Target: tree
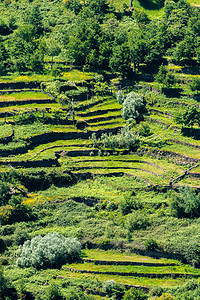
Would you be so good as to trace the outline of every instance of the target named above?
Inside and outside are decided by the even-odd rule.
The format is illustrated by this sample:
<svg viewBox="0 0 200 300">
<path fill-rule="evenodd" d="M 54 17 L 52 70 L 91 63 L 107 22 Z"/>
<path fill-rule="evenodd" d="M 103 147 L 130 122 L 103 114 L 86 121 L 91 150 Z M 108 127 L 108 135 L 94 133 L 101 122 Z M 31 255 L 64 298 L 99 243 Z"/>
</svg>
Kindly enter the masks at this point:
<svg viewBox="0 0 200 300">
<path fill-rule="evenodd" d="M 184 187 L 186 188 L 180 188 L 179 193 L 173 194 L 170 204 L 170 206 L 171 214 L 176 217 L 180 218 L 184 218 L 184 217 L 188 218 L 192 218 L 199 217 L 200 215 L 200 194 L 196 195 L 195 191 L 191 188 L 188 186 Z"/>
<path fill-rule="evenodd" d="M 59 55 L 61 51 L 60 46 L 59 46 L 57 41 L 53 39 L 49 39 L 48 41 L 47 39 L 46 45 L 47 43 L 47 47 L 46 51 L 48 55 L 52 57 L 52 64 L 53 62 L 53 58 L 54 56 L 58 56 Z"/>
<path fill-rule="evenodd" d="M 144 99 L 138 94 L 132 92 L 128 94 L 124 102 L 123 101 L 122 116 L 125 120 L 135 120 L 138 124 L 142 119 L 143 121 L 143 114 L 146 112 L 145 103 Z"/>
<path fill-rule="evenodd" d="M 175 121 L 180 124 L 187 126 L 192 127 L 196 124 L 200 125 L 200 111 L 194 106 L 187 106 L 186 110 L 182 113 L 181 113 L 175 117 Z"/>
<path fill-rule="evenodd" d="M 0 75 L 2 75 L 6 73 L 7 69 L 7 64 L 8 54 L 3 42 L 0 39 Z"/>
<path fill-rule="evenodd" d="M 159 83 L 163 84 L 163 86 L 169 87 L 173 85 L 175 82 L 175 76 L 164 67 L 162 63 L 162 65 L 160 67 L 158 72 L 156 76 L 156 81 Z"/>
<path fill-rule="evenodd" d="M 197 93 L 198 95 L 200 88 L 200 78 L 196 76 L 196 77 L 193 78 L 189 83 L 189 84 L 191 91 L 193 91 Z"/>
<path fill-rule="evenodd" d="M 124 44 L 115 46 L 113 49 L 112 56 L 111 54 L 109 65 L 112 71 L 114 72 L 118 72 L 124 78 L 130 74 L 132 69 L 131 66 L 131 59 L 130 50 L 127 44 L 125 42 Z"/>
<path fill-rule="evenodd" d="M 19 256 L 17 260 L 17 265 L 20 267 L 28 267 L 32 266 L 36 268 L 46 268 L 58 266 L 62 265 L 64 263 L 72 261 L 78 258 L 80 254 L 81 246 L 80 242 L 74 238 L 65 238 L 64 236 L 54 232 L 48 234 L 43 237 L 37 236 L 31 240 L 26 241 L 23 245 L 19 247 Z"/>
</svg>

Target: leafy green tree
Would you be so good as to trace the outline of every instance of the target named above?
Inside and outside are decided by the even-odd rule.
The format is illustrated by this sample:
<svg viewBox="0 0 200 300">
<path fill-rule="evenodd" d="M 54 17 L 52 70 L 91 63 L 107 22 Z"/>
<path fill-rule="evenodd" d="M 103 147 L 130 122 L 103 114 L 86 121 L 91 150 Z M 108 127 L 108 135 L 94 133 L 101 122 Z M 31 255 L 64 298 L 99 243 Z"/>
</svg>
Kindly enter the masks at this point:
<svg viewBox="0 0 200 300">
<path fill-rule="evenodd" d="M 25 23 L 33 26 L 33 30 L 35 37 L 39 37 L 43 32 L 42 18 L 42 14 L 40 10 L 40 6 L 37 2 L 37 4 L 32 4 L 34 5 L 29 6 L 24 16 Z"/>
<path fill-rule="evenodd" d="M 144 41 L 145 43 L 143 47 L 144 47 L 144 57 L 143 59 L 147 66 L 151 68 L 153 67 L 154 69 L 155 64 L 158 65 L 162 61 L 163 53 L 164 55 L 165 43 L 165 35 L 166 28 L 161 25 L 160 22 L 153 21 L 143 27 L 142 28 L 142 32 L 144 37 Z"/>
<path fill-rule="evenodd" d="M 175 76 L 164 67 L 162 63 L 162 65 L 160 67 L 158 72 L 156 76 L 156 81 L 162 84 L 163 84 L 163 86 L 169 87 L 173 85 L 175 82 Z"/>
<path fill-rule="evenodd" d="M 28 69 L 37 70 L 42 68 L 43 66 L 43 50 L 41 47 L 41 42 L 40 40 L 36 40 L 34 34 L 34 26 L 31 24 L 24 24 L 19 27 L 14 33 L 11 38 L 6 41 L 6 47 L 9 55 L 9 59 L 11 64 L 14 71 L 18 71 L 19 72 L 24 71 Z"/>
<path fill-rule="evenodd" d="M 83 19 L 81 18 L 75 29 L 74 35 L 69 38 L 68 48 L 69 54 L 72 60 L 74 60 L 75 64 L 82 67 L 85 66 L 96 68 L 99 64 L 99 60 L 98 56 L 99 52 L 99 36 L 101 31 L 99 22 L 94 18 Z"/>
<path fill-rule="evenodd" d="M 51 55 L 52 61 L 53 63 L 53 58 L 54 56 L 58 56 L 60 54 L 61 50 L 61 49 L 58 43 L 55 39 L 50 39 L 46 41 L 46 47 L 47 45 L 46 52 L 50 57 Z"/>
<path fill-rule="evenodd" d="M 4 75 L 7 71 L 8 69 L 7 63 L 8 63 L 7 59 L 8 61 L 8 53 L 5 47 L 3 42 L 0 39 L 0 75 Z"/>
<path fill-rule="evenodd" d="M 146 46 L 146 41 L 144 38 L 144 36 L 141 30 L 133 30 L 132 32 L 131 30 L 128 36 L 128 42 L 130 50 L 131 60 L 134 66 L 134 70 L 138 69 L 140 64 L 144 62 L 144 57 L 146 53 L 146 49 L 147 45 Z"/>
<path fill-rule="evenodd" d="M 196 124 L 200 125 L 200 111 L 194 106 L 187 106 L 186 110 L 182 113 L 181 113 L 175 117 L 175 121 L 180 124 L 190 127 L 192 127 Z"/>
<path fill-rule="evenodd" d="M 125 44 L 115 46 L 113 49 L 113 52 L 111 58 L 110 56 L 110 61 L 109 63 L 110 67 L 113 72 L 117 72 L 124 78 L 129 75 L 130 75 L 132 69 L 131 66 L 131 59 L 130 50 L 127 44 L 123 43 Z"/>
<path fill-rule="evenodd" d="M 176 217 L 181 218 L 192 218 L 199 217 L 200 215 L 200 193 L 198 196 L 193 189 L 188 186 L 185 187 L 180 189 L 179 193 L 177 193 L 173 194 L 171 199 L 170 206 L 171 214 Z"/>
<path fill-rule="evenodd" d="M 191 91 L 196 92 L 198 94 L 200 90 L 200 78 L 198 77 L 194 77 L 189 83 L 189 84 Z"/>
</svg>

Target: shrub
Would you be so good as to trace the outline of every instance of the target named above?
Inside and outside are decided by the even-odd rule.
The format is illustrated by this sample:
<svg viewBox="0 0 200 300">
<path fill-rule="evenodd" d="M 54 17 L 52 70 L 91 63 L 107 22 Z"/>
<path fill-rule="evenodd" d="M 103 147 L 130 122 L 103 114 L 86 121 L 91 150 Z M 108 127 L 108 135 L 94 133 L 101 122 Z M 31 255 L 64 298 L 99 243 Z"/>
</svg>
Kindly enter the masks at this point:
<svg viewBox="0 0 200 300">
<path fill-rule="evenodd" d="M 126 197 L 123 201 L 120 202 L 119 207 L 120 212 L 124 215 L 126 215 L 130 213 L 131 213 L 132 210 L 137 210 L 141 208 L 142 208 L 142 204 L 140 203 L 136 200 L 130 197 Z"/>
<path fill-rule="evenodd" d="M 66 238 L 60 234 L 54 232 L 48 234 L 43 237 L 37 236 L 31 240 L 26 241 L 22 246 L 20 246 L 18 251 L 19 257 L 17 260 L 17 265 L 20 267 L 28 267 L 32 266 L 37 268 L 56 267 L 60 266 L 64 263 L 74 261 L 79 257 L 81 248 L 81 244 L 77 239 L 73 238 Z"/>
<path fill-rule="evenodd" d="M 122 299 L 122 297 L 124 293 L 124 289 L 121 285 L 117 284 L 114 280 L 107 280 L 103 285 L 103 289 L 107 294 L 109 297 L 114 296 L 116 297 L 113 299 Z"/>
<path fill-rule="evenodd" d="M 139 134 L 140 135 L 146 137 L 150 136 L 151 135 L 152 135 L 151 129 L 149 125 L 147 124 L 143 124 L 139 125 L 139 126 L 137 130 Z"/>
<path fill-rule="evenodd" d="M 91 139 L 94 147 L 101 148 L 107 148 L 116 149 L 114 148 L 125 149 L 136 150 L 138 147 L 138 140 L 136 135 L 135 132 L 133 132 L 126 126 L 121 129 L 121 132 L 115 135 L 111 134 L 112 133 L 106 134 L 108 133 L 102 134 L 102 135 L 100 139 L 97 139 L 95 134 L 92 134 L 92 135 Z"/>
<path fill-rule="evenodd" d="M 5 300 L 3 299 L 10 300 L 17 300 L 17 292 L 16 290 L 4 276 L 3 273 L 3 271 L 0 265 L 0 299 Z"/>
<path fill-rule="evenodd" d="M 59 289 L 56 285 L 52 285 L 48 290 L 46 300 L 64 300 L 65 298 L 61 293 Z"/>
<path fill-rule="evenodd" d="M 138 290 L 135 288 L 131 288 L 130 290 L 126 291 L 123 298 L 121 299 L 126 300 L 144 300 L 148 298 L 142 291 Z"/>
<path fill-rule="evenodd" d="M 145 102 L 143 98 L 140 95 L 133 92 L 129 93 L 123 103 L 122 113 L 122 117 L 126 120 L 131 121 L 135 120 L 138 124 L 142 119 L 143 121 L 143 115 L 146 111 L 145 106 Z"/>
<path fill-rule="evenodd" d="M 19 245 L 18 246 L 23 244 L 25 241 L 29 239 L 29 235 L 26 229 L 17 228 L 15 231 L 14 237 L 14 241 L 15 245 Z"/>
<path fill-rule="evenodd" d="M 200 194 L 196 195 L 195 191 L 191 188 L 187 186 L 183 188 L 180 188 L 179 193 L 173 194 L 171 200 L 170 205 L 171 215 L 179 218 L 185 218 L 183 217 L 192 218 L 199 217 L 200 215 Z"/>
<path fill-rule="evenodd" d="M 119 104 L 122 104 L 124 102 L 125 98 L 125 96 L 122 90 L 118 90 L 120 91 L 117 91 L 116 96 L 116 98 Z"/>
<path fill-rule="evenodd" d="M 152 251 L 158 249 L 158 245 L 156 241 L 154 239 L 150 238 L 151 239 L 147 239 L 144 244 L 145 245 L 145 249 L 148 250 Z"/>
<path fill-rule="evenodd" d="M 131 214 L 130 214 L 127 219 L 127 229 L 131 232 L 135 231 L 133 230 L 146 229 L 147 226 L 149 226 L 149 222 L 148 218 L 141 213 L 135 212 Z"/>
<path fill-rule="evenodd" d="M 118 204 L 114 202 L 109 202 L 107 205 L 107 210 L 109 211 L 113 211 L 117 209 L 118 208 Z"/>
</svg>

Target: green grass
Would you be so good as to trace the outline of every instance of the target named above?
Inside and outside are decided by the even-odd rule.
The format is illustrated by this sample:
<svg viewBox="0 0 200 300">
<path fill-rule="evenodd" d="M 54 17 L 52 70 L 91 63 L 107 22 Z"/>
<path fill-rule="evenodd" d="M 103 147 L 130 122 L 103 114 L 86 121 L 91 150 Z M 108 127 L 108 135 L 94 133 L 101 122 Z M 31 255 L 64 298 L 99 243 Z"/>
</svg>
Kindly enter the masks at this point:
<svg viewBox="0 0 200 300">
<path fill-rule="evenodd" d="M 158 266 L 154 267 L 150 266 L 134 266 L 128 265 L 124 266 L 118 265 L 97 265 L 93 263 L 83 262 L 85 263 L 77 263 L 66 265 L 66 267 L 83 270 L 97 271 L 104 272 L 116 272 L 123 273 L 121 272 L 134 273 L 151 273 L 160 274 L 173 273 L 190 274 L 199 275 L 200 277 L 200 271 L 190 266 L 184 266 L 186 265 L 180 266 L 166 266 L 162 267 Z"/>
<path fill-rule="evenodd" d="M 1 76 L 0 81 L 1 82 L 30 82 L 35 81 L 39 82 L 48 81 L 52 81 L 56 79 L 55 77 L 50 75 L 51 74 L 41 74 L 34 73 L 30 74 L 13 74 L 5 76 Z M 95 73 L 91 72 L 84 72 L 74 69 L 73 71 L 67 72 L 61 74 L 60 78 L 66 80 L 80 81 L 84 80 L 91 79 L 93 78 Z"/>
<path fill-rule="evenodd" d="M 93 259 L 97 260 L 112 261 L 124 261 L 137 262 L 160 263 L 171 263 L 180 264 L 180 262 L 176 260 L 162 258 L 158 259 L 150 258 L 152 257 L 146 256 L 138 255 L 134 253 L 128 253 L 124 252 L 120 253 L 119 251 L 109 250 L 103 250 L 97 249 L 99 250 L 92 250 L 94 249 L 88 250 L 87 249 L 82 251 L 83 253 L 83 258 Z"/>
<path fill-rule="evenodd" d="M 38 92 L 32 91 L 34 92 L 19 92 L 1 95 L 0 96 L 0 101 L 5 101 L 22 100 L 30 100 L 45 99 L 49 99 L 50 97 L 42 92 Z"/>
<path fill-rule="evenodd" d="M 5 125 L 0 125 L 0 138 L 3 138 L 10 135 L 12 133 L 12 129 L 11 125 L 7 124 L 3 124 Z"/>
</svg>

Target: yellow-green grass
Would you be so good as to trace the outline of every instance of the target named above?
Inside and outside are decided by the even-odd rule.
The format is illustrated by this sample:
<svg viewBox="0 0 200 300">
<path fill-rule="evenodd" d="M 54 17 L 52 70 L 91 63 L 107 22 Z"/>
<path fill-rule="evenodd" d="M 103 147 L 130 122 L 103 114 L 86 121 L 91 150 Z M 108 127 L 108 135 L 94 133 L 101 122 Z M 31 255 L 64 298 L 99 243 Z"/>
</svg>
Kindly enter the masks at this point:
<svg viewBox="0 0 200 300">
<path fill-rule="evenodd" d="M 195 168 L 189 171 L 192 173 L 200 173 L 200 165 Z"/>
<path fill-rule="evenodd" d="M 137 155 L 131 155 L 133 154 L 129 155 L 122 155 L 115 157 L 117 156 L 105 156 L 101 157 L 99 156 L 91 157 L 83 156 L 85 157 L 80 157 L 72 158 L 74 157 L 66 158 L 69 164 L 70 163 L 75 165 L 76 166 L 80 161 L 80 163 L 85 161 L 83 160 L 96 161 L 94 160 L 99 160 L 103 162 L 104 160 L 109 161 L 113 161 L 116 166 L 121 161 L 125 160 L 128 161 L 129 159 L 131 164 L 131 160 L 136 160 L 142 163 L 142 161 L 146 161 L 146 162 L 154 165 L 157 169 L 161 168 L 161 171 L 168 173 L 172 172 L 176 178 L 176 175 L 181 174 L 187 169 L 187 166 L 174 164 L 166 159 L 161 159 L 153 158 L 146 156 L 141 157 Z M 89 161 L 85 163 L 89 164 Z M 148 164 L 144 164 L 145 167 Z"/>
<path fill-rule="evenodd" d="M 160 274 L 175 273 L 199 275 L 200 277 L 200 270 L 194 268 L 190 266 L 183 265 L 175 266 L 139 266 L 125 265 L 127 266 L 119 265 L 97 265 L 93 263 L 85 262 L 83 263 L 74 263 L 65 265 L 65 267 L 82 270 L 96 271 L 105 272 L 117 272 L 121 273 L 125 272 L 130 273 L 151 273 Z"/>
<path fill-rule="evenodd" d="M 7 124 L 3 125 L 0 125 L 0 138 L 3 138 L 11 134 L 12 133 L 12 129 L 11 125 Z"/>
<path fill-rule="evenodd" d="M 152 278 L 154 279 L 143 277 L 121 276 L 115 275 L 95 274 L 96 275 L 90 274 L 83 274 L 75 272 L 72 272 L 68 270 L 60 270 L 57 274 L 61 276 L 65 276 L 67 278 L 78 278 L 82 279 L 85 278 L 89 280 L 96 280 L 106 282 L 104 281 L 110 280 L 112 279 L 118 283 L 122 284 L 131 285 L 138 285 L 148 287 L 158 286 L 169 287 L 174 286 L 181 285 L 187 282 L 187 278 L 178 278 L 174 279 L 170 278 Z"/>
<path fill-rule="evenodd" d="M 153 107 L 148 107 L 151 109 L 155 109 L 165 114 L 166 113 L 173 115 L 177 115 L 175 114 L 180 113 L 186 110 L 185 109 L 183 106 L 179 106 L 178 108 L 178 112 L 177 109 L 177 107 L 173 107 L 161 106 L 157 105 L 159 106 L 154 105 Z M 170 116 L 169 117 L 170 119 Z"/>
<path fill-rule="evenodd" d="M 174 122 L 172 118 L 170 118 L 165 115 L 160 115 L 159 113 L 159 115 L 154 112 L 150 112 L 149 114 L 150 120 L 149 122 L 151 123 L 151 120 L 156 122 L 157 121 L 159 121 L 165 123 L 161 126 L 166 126 L 164 124 L 168 125 L 168 126 L 171 125 L 176 126 L 178 127 L 176 123 Z"/>
<path fill-rule="evenodd" d="M 14 74 L 5 76 L 1 76 L 0 81 L 1 82 L 30 82 L 35 81 L 39 82 L 48 81 L 52 81 L 56 79 L 55 77 L 50 75 L 51 74 L 41 74 L 34 73 L 30 74 L 26 74 L 22 75 Z M 91 72 L 84 72 L 77 70 L 74 69 L 74 70 L 68 72 L 62 73 L 61 74 L 60 78 L 62 79 L 76 81 L 80 81 L 84 80 L 91 79 L 94 77 L 95 73 Z"/>
<path fill-rule="evenodd" d="M 162 147 L 162 150 L 166 150 L 168 151 L 177 153 L 183 155 L 193 158 L 195 158 L 200 159 L 200 152 L 198 148 L 191 147 L 183 145 L 177 144 L 173 143 L 175 144 L 172 144 L 166 145 Z"/>
<path fill-rule="evenodd" d="M 101 169 L 102 168 L 114 168 L 118 167 L 120 169 L 127 169 L 127 173 L 130 170 L 140 168 L 144 170 L 144 171 L 157 173 L 157 174 L 161 175 L 165 172 L 164 171 L 154 165 L 150 165 L 142 162 L 138 163 L 139 162 L 127 162 L 111 160 L 112 161 L 94 161 L 96 160 L 88 162 L 87 161 L 84 165 L 84 162 L 78 162 L 73 166 L 76 166 L 76 168 L 85 166 L 86 168 L 89 167 L 96 167 Z"/>
<path fill-rule="evenodd" d="M 29 92 L 19 92 L 7 94 L 0 95 L 0 101 L 6 101 L 23 100 L 31 100 L 44 99 L 48 99 L 51 97 L 41 92 L 33 92 L 27 91 Z"/>
<path fill-rule="evenodd" d="M 145 11 L 150 19 L 161 18 L 162 18 L 163 14 L 163 9 L 154 9 L 155 5 L 152 0 L 152 7 L 150 3 L 148 6 L 148 7 L 143 6 L 142 3 L 137 0 L 133 0 L 132 3 L 133 8 L 145 10 Z M 117 10 L 122 11 L 123 9 L 123 5 L 126 4 L 129 8 L 130 2 L 129 0 L 121 0 L 123 1 L 115 0 L 109 0 L 109 1 Z"/>
<path fill-rule="evenodd" d="M 196 177 L 189 176 L 184 178 L 180 181 L 178 182 L 177 183 L 177 184 L 185 186 L 185 185 L 189 185 L 195 187 L 200 187 L 200 178 Z"/>
<path fill-rule="evenodd" d="M 191 137 L 187 137 L 182 135 L 181 133 L 181 129 L 176 129 L 176 131 L 175 132 L 172 126 L 170 126 L 167 128 L 159 124 L 155 123 L 152 123 L 148 125 L 150 125 L 151 131 L 158 135 L 164 139 L 172 139 L 183 142 L 188 143 L 195 146 L 200 146 L 200 141 L 195 139 Z M 152 137 L 151 136 L 148 138 L 149 137 L 143 139 L 146 140 L 147 140 Z"/>
<path fill-rule="evenodd" d="M 138 177 L 149 182 L 149 183 L 153 184 L 168 185 L 169 183 L 169 179 L 164 177 L 155 175 L 142 170 L 134 170 L 123 168 L 125 169 L 109 169 L 109 167 L 105 169 L 91 169 L 89 170 L 92 174 L 97 175 L 105 175 L 109 174 L 122 172 L 122 173 Z M 81 173 L 81 171 L 74 171 L 75 174 L 77 174 Z"/>
<path fill-rule="evenodd" d="M 99 250 L 94 249 L 90 250 L 86 249 L 87 250 L 82 250 L 82 257 L 85 258 L 98 260 L 111 261 L 122 261 L 139 262 L 158 263 L 170 263 L 179 264 L 180 266 L 180 262 L 176 260 L 163 258 L 157 259 L 148 256 L 144 256 L 133 253 L 122 252 L 110 250 L 106 250 L 97 249 Z"/>
<path fill-rule="evenodd" d="M 122 126 L 126 124 L 124 120 L 125 119 L 123 119 L 119 117 L 119 118 L 112 119 L 110 120 L 96 122 L 95 121 L 94 126 L 100 126 L 108 124 L 114 124 L 118 126 L 120 126 L 118 125 Z M 90 124 L 90 128 L 91 127 L 94 125 Z"/>
<path fill-rule="evenodd" d="M 23 105 L 16 105 L 5 107 L 0 107 L 0 112 L 12 112 L 13 110 L 21 112 L 26 112 L 27 110 L 27 108 L 35 109 L 36 108 L 40 109 L 53 108 L 61 108 L 61 105 L 58 103 L 41 104 L 39 103 L 32 103 L 28 104 L 24 103 Z"/>
<path fill-rule="evenodd" d="M 81 118 L 84 118 L 85 121 L 90 120 L 92 121 L 94 119 L 103 117 L 107 118 L 105 117 L 110 117 L 114 116 L 112 117 L 118 116 L 120 117 L 121 115 L 119 111 L 110 111 L 112 112 L 108 112 L 102 115 L 88 116 L 84 116 L 84 114 L 82 115 L 81 113 Z"/>
<path fill-rule="evenodd" d="M 124 176 L 117 178 L 111 177 L 109 183 L 107 178 L 102 177 L 98 177 L 93 180 L 80 181 L 74 185 L 67 187 L 54 187 L 53 193 L 51 188 L 44 191 L 40 191 L 36 193 L 31 193 L 25 201 L 26 203 L 31 205 L 44 202 L 55 201 L 59 199 L 72 199 L 75 197 L 92 198 L 103 201 L 105 200 L 110 201 L 114 201 L 119 202 L 123 200 L 125 195 L 127 195 L 131 192 L 122 190 L 120 189 L 124 187 L 139 188 L 142 186 L 148 186 L 143 181 L 136 178 L 131 178 Z M 151 198 L 152 195 L 148 197 Z"/>
<path fill-rule="evenodd" d="M 33 161 L 37 159 L 41 160 L 44 159 L 51 159 L 55 158 L 55 152 L 58 151 L 70 151 L 74 150 L 75 151 L 84 150 L 88 150 L 88 148 L 84 147 L 79 147 L 73 146 L 73 148 L 69 146 L 64 148 L 61 146 L 62 147 L 58 147 L 55 149 L 47 149 L 43 151 L 38 153 L 38 154 L 32 151 L 30 151 L 27 153 L 20 155 L 10 157 L 6 157 L 0 158 L 0 165 L 2 160 L 2 162 L 16 161 L 20 161 L 24 160 L 27 161 Z"/>
</svg>

